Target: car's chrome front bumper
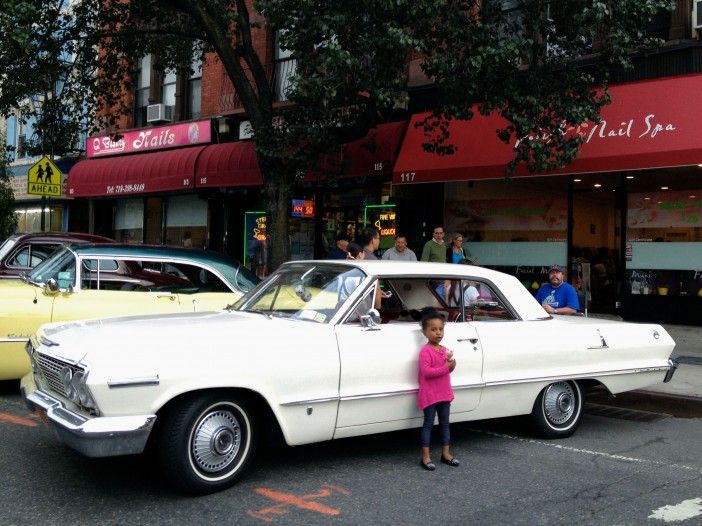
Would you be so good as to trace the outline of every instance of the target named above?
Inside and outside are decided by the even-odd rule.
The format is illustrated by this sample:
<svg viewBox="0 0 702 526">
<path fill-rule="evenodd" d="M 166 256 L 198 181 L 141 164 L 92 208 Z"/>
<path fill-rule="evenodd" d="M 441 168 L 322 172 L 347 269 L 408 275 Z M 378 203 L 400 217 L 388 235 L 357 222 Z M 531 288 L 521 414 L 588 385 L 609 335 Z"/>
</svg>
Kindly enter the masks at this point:
<svg viewBox="0 0 702 526">
<path fill-rule="evenodd" d="M 136 454 L 142 453 L 146 445 L 150 433 L 156 420 L 156 415 L 145 415 L 110 417 L 101 417 L 87 418 L 66 408 L 63 402 L 38 389 L 29 393 L 23 384 L 22 393 L 30 409 L 38 409 L 46 412 L 49 423 L 56 433 L 60 441 L 86 456 L 93 457 L 103 457 Z"/>
<path fill-rule="evenodd" d="M 679 365 L 679 361 L 672 359 L 668 360 L 669 364 L 669 368 L 664 378 L 663 382 L 665 383 L 669 382 L 672 378 Z"/>
</svg>

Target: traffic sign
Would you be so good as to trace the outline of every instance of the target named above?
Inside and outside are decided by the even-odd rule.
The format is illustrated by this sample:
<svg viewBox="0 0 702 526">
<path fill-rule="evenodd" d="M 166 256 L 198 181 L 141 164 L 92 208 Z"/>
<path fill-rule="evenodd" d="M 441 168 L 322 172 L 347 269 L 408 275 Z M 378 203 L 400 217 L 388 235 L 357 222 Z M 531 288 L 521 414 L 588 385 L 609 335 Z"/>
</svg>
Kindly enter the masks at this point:
<svg viewBox="0 0 702 526">
<path fill-rule="evenodd" d="M 55 163 L 45 156 L 28 169 L 28 186 L 27 193 L 31 195 L 37 195 L 51 197 L 60 197 L 62 194 L 62 173 Z"/>
</svg>

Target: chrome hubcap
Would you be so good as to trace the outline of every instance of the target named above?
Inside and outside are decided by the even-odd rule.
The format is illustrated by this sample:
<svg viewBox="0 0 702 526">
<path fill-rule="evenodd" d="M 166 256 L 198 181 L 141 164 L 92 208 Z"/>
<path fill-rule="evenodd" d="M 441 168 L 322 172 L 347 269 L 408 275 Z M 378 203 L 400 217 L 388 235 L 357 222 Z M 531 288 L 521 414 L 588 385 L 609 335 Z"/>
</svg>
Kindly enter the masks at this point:
<svg viewBox="0 0 702 526">
<path fill-rule="evenodd" d="M 575 393 L 571 385 L 565 382 L 559 382 L 550 385 L 544 394 L 543 401 L 544 412 L 548 421 L 555 425 L 560 425 L 568 421 L 573 415 L 575 411 Z"/>
<path fill-rule="evenodd" d="M 219 471 L 226 468 L 234 461 L 241 447 L 241 427 L 238 420 L 232 411 L 218 410 L 209 413 L 204 416 L 194 431 L 192 440 L 191 451 L 195 464 L 204 471 L 211 473 Z"/>
</svg>

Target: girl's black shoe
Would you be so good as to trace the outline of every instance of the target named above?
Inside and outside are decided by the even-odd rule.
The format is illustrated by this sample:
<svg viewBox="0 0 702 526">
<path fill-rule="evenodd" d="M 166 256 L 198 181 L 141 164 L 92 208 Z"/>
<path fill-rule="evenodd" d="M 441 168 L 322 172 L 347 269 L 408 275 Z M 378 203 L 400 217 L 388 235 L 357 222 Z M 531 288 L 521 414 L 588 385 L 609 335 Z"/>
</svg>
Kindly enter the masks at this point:
<svg viewBox="0 0 702 526">
<path fill-rule="evenodd" d="M 431 461 L 430 461 L 426 463 L 422 460 L 420 460 L 420 463 L 421 467 L 425 469 L 425 470 L 432 471 L 436 469 L 436 468 L 435 464 Z"/>
<path fill-rule="evenodd" d="M 441 462 L 450 466 L 454 467 L 458 467 L 461 463 L 454 457 L 450 459 L 451 460 L 444 458 L 442 455 L 441 460 Z"/>
</svg>

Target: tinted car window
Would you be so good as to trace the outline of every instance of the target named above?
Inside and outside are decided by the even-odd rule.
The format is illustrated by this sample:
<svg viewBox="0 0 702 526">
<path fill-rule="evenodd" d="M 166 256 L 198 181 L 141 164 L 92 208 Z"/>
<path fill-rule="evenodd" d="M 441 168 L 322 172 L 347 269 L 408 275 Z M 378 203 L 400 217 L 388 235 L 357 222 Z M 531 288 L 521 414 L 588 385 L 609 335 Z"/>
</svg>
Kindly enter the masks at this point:
<svg viewBox="0 0 702 526">
<path fill-rule="evenodd" d="M 18 238 L 17 236 L 11 236 L 4 241 L 0 247 L 0 261 L 10 252 L 17 242 Z"/>
<path fill-rule="evenodd" d="M 49 255 L 55 251 L 56 247 L 55 245 L 29 245 L 19 249 L 16 253 L 11 256 L 7 264 L 11 267 L 29 268 L 33 268 L 46 259 Z"/>
</svg>

